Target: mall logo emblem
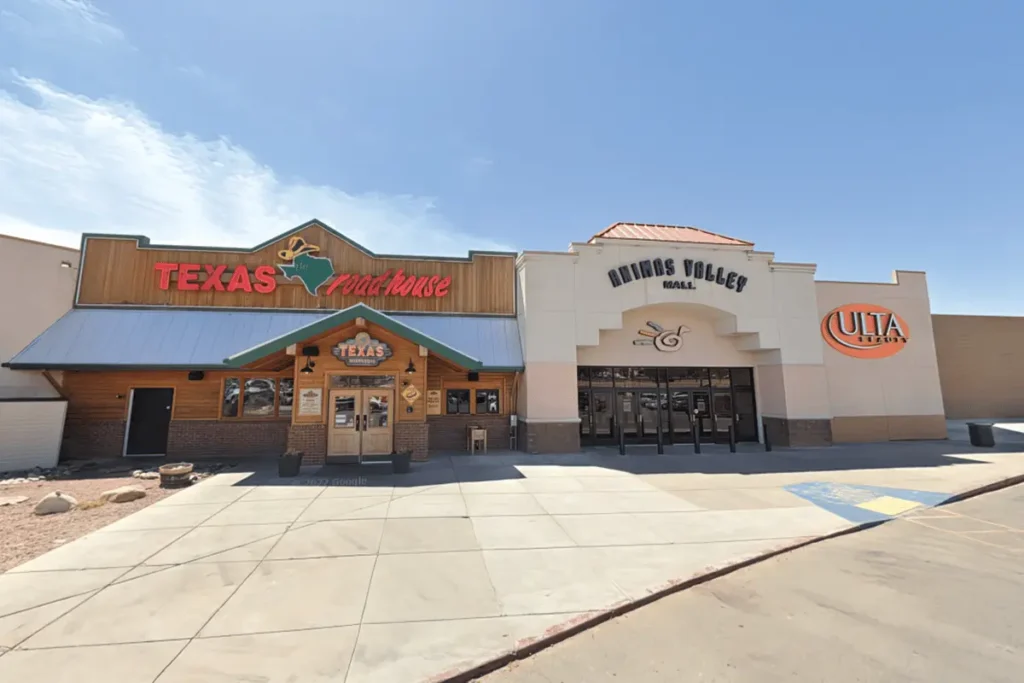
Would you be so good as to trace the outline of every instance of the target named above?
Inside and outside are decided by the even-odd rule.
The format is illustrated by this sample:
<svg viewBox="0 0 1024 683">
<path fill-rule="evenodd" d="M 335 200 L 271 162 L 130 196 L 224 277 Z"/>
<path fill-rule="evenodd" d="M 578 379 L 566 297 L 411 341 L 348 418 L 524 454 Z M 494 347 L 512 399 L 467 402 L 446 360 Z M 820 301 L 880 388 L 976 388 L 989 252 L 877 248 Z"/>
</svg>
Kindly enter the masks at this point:
<svg viewBox="0 0 1024 683">
<path fill-rule="evenodd" d="M 904 348 L 909 339 L 910 333 L 907 323 L 894 312 L 882 306 L 871 304 L 847 304 L 834 309 L 823 318 L 821 325 L 821 333 L 826 343 L 837 351 L 851 357 L 863 359 L 879 359 L 893 356 Z"/>
<path fill-rule="evenodd" d="M 683 345 L 683 335 L 691 331 L 688 327 L 681 325 L 674 329 L 665 329 L 656 322 L 648 321 L 647 325 L 650 329 L 641 329 L 637 331 L 641 338 L 633 341 L 634 346 L 654 346 L 657 351 L 668 352 L 678 351 Z"/>
</svg>

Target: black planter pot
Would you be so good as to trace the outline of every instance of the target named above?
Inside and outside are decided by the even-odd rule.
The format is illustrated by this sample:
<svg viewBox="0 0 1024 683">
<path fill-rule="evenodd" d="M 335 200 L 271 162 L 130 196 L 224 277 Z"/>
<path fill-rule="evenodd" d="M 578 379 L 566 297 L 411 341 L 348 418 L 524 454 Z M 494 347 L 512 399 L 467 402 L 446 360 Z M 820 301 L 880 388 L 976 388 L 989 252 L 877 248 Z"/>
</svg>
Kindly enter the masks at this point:
<svg viewBox="0 0 1024 683">
<path fill-rule="evenodd" d="M 285 454 L 280 456 L 278 462 L 278 473 L 280 477 L 296 477 L 299 473 L 303 456 L 300 452 L 297 454 Z"/>
<path fill-rule="evenodd" d="M 411 453 L 397 453 L 392 455 L 392 462 L 393 472 L 397 474 L 402 474 L 410 472 L 411 457 Z"/>
</svg>

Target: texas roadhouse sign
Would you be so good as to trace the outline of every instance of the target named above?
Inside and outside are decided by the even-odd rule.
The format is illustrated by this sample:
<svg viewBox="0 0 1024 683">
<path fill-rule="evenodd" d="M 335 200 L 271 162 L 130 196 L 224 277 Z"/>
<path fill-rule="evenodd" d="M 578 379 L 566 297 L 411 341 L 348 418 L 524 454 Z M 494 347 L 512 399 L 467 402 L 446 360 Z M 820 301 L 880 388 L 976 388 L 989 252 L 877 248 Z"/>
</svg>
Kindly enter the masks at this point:
<svg viewBox="0 0 1024 683">
<path fill-rule="evenodd" d="M 337 291 L 344 295 L 371 296 L 390 296 L 424 298 L 443 298 L 449 294 L 452 281 L 451 276 L 429 275 L 424 276 L 408 275 L 401 269 L 389 269 L 380 274 L 348 273 L 336 273 L 330 258 L 314 255 L 320 252 L 320 247 L 309 243 L 299 236 L 292 236 L 288 248 L 278 252 L 280 264 L 256 266 L 250 275 L 249 267 L 243 264 L 234 268 L 227 283 L 222 280 L 227 273 L 228 266 L 221 264 L 158 262 L 153 266 L 158 274 L 158 285 L 161 290 L 171 289 L 172 274 L 177 273 L 176 288 L 182 291 L 218 291 L 269 294 L 276 291 L 278 270 L 287 280 L 300 282 L 311 296 L 320 296 L 322 286 L 327 285 L 322 294 L 327 297 Z M 204 273 L 206 280 L 199 280 Z"/>
</svg>

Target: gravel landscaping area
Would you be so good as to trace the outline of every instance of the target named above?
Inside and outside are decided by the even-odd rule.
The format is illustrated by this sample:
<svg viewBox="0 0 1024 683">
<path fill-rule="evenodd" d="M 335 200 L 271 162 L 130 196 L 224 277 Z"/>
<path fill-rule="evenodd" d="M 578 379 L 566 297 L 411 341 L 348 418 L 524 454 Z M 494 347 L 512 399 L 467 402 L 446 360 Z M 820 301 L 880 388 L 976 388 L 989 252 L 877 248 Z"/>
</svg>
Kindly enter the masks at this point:
<svg viewBox="0 0 1024 683">
<path fill-rule="evenodd" d="M 26 496 L 26 501 L 0 506 L 0 574 L 10 569 L 90 532 L 105 526 L 166 497 L 182 489 L 161 489 L 159 479 L 140 479 L 132 476 L 133 465 L 127 465 L 122 462 L 105 466 L 101 463 L 72 472 L 65 467 L 50 473 L 25 473 L 17 475 L 0 474 L 0 501 L 11 497 Z M 33 513 L 36 502 L 55 490 L 76 498 L 79 506 L 67 512 L 40 516 Z M 93 507 L 91 503 L 98 500 L 103 492 L 129 485 L 144 487 L 146 497 L 123 503 L 103 503 Z"/>
</svg>

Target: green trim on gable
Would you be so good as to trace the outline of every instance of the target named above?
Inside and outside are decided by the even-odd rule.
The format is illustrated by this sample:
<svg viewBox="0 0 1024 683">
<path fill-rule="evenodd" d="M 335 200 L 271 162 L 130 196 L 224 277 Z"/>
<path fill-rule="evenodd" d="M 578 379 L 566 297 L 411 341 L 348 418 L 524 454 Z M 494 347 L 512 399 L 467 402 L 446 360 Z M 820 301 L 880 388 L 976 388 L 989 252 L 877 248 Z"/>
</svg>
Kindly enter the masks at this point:
<svg viewBox="0 0 1024 683">
<path fill-rule="evenodd" d="M 467 355 L 392 318 L 364 304 L 359 303 L 273 339 L 224 359 L 225 366 L 232 368 L 239 368 L 314 336 L 320 335 L 355 319 L 361 317 L 407 340 L 425 347 L 436 354 L 469 370 L 479 370 L 484 366 L 480 360 Z"/>
</svg>

